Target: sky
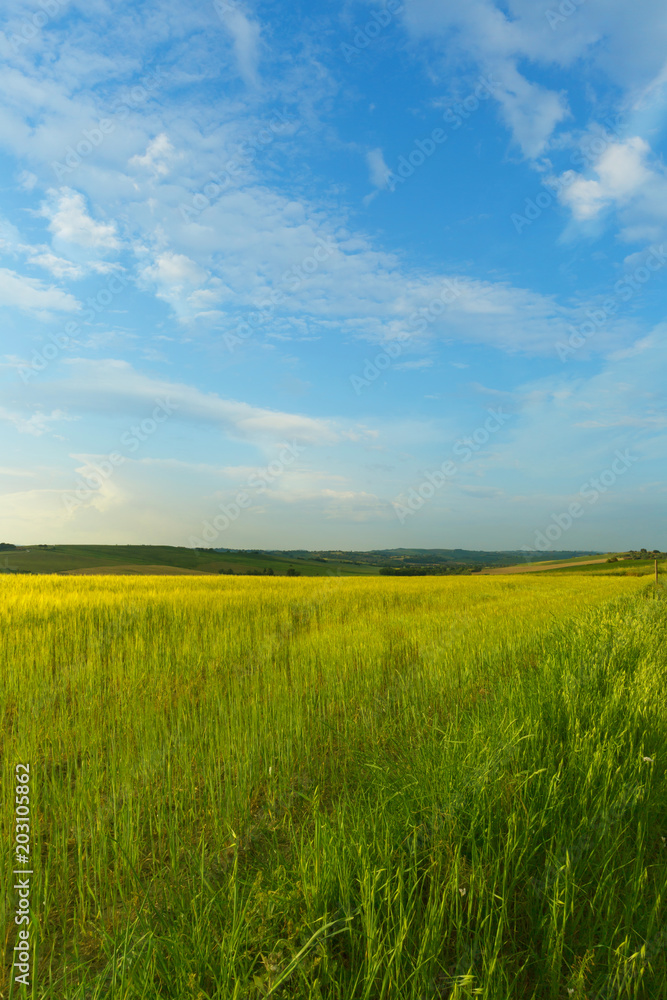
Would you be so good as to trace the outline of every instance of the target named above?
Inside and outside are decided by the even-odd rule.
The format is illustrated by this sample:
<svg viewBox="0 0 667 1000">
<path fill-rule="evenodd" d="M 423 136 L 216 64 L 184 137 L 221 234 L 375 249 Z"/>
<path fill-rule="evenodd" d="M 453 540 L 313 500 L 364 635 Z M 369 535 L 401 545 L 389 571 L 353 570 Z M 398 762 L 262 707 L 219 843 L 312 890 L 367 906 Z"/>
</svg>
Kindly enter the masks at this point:
<svg viewBox="0 0 667 1000">
<path fill-rule="evenodd" d="M 355 2 L 122 0 L 5 0 L 0 27 L 0 540 L 21 544 L 164 544 L 197 547 L 292 549 L 462 548 L 536 551 L 666 549 L 665 293 L 667 270 L 667 173 L 664 162 L 667 97 L 667 16 L 661 0 L 561 0 Z"/>
</svg>

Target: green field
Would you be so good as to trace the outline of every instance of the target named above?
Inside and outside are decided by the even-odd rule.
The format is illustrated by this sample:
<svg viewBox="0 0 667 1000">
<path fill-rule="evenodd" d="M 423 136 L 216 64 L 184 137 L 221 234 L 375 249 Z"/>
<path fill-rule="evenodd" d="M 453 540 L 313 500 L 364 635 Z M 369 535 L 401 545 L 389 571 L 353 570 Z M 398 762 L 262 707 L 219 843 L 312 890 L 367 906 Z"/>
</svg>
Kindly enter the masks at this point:
<svg viewBox="0 0 667 1000">
<path fill-rule="evenodd" d="M 254 570 L 272 569 L 276 575 L 285 575 L 291 566 L 302 575 L 314 576 L 329 575 L 375 575 L 380 571 L 377 565 L 355 565 L 350 561 L 332 559 L 325 562 L 297 556 L 284 556 L 262 553 L 255 555 L 241 552 L 223 553 L 168 546 L 55 545 L 46 547 L 36 546 L 0 553 L 0 569 L 41 574 L 118 568 L 117 571 L 152 574 L 160 567 L 210 574 L 217 574 L 229 569 L 239 574 Z"/>
<path fill-rule="evenodd" d="M 653 556 L 644 559 L 624 558 L 619 554 L 611 553 L 604 556 L 581 556 L 574 559 L 539 561 L 488 568 L 483 572 L 502 575 L 525 572 L 551 574 L 562 574 L 581 573 L 606 576 L 654 576 L 655 560 Z M 662 555 L 658 560 L 658 572 L 661 576 L 667 571 L 667 564 Z"/>
<path fill-rule="evenodd" d="M 615 562 L 609 562 L 573 567 L 568 571 L 564 569 L 554 568 L 546 570 L 544 572 L 562 574 L 566 572 L 584 573 L 590 575 L 621 576 L 654 576 L 655 560 L 651 558 L 639 560 L 626 560 Z M 667 563 L 658 560 L 658 575 L 664 575 L 667 570 Z"/>
<path fill-rule="evenodd" d="M 290 568 L 303 576 L 377 576 L 382 567 L 407 568 L 430 567 L 441 570 L 458 565 L 467 565 L 471 571 L 484 566 L 511 565 L 522 554 L 515 552 L 489 552 L 469 550 L 415 549 L 402 549 L 359 552 L 290 550 L 286 551 L 230 551 L 198 550 L 184 547 L 135 545 L 32 545 L 4 551 L 0 545 L 0 572 L 42 573 L 111 572 L 151 575 L 157 573 L 194 573 L 217 574 L 231 571 L 237 574 L 270 570 L 276 575 L 287 575 Z M 582 554 L 581 559 L 590 558 Z"/>
<path fill-rule="evenodd" d="M 0 664 L 4 713 L 2 735 L 3 966 L 0 996 L 8 999 L 16 933 L 14 785 L 16 764 L 29 764 L 31 885 L 31 946 L 36 1000 L 437 1000 L 483 997 L 487 1000 L 660 1000 L 667 981 L 667 780 L 663 750 L 667 744 L 667 622 L 664 590 L 640 578 L 575 573 L 493 577 L 300 579 L 235 577 L 5 576 L 2 581 Z"/>
</svg>

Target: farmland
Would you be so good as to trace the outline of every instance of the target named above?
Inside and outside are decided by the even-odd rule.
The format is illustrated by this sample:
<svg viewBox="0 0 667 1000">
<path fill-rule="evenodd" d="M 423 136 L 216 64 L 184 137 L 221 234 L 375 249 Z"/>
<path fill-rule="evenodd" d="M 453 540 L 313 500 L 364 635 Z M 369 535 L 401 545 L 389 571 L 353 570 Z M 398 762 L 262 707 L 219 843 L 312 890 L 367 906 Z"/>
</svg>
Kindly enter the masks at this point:
<svg viewBox="0 0 667 1000">
<path fill-rule="evenodd" d="M 665 775 L 667 634 L 663 589 L 640 578 L 561 571 L 534 575 L 397 579 L 383 577 L 5 576 L 0 607 L 3 789 L 13 788 L 15 764 L 30 764 L 34 996 L 42 1000 L 262 1000 L 445 1000 L 528 1000 L 658 998 L 667 978 L 664 902 L 667 889 L 667 780 Z M 8 997 L 15 934 L 13 894 L 5 888 L 1 996 Z M 4 887 L 12 885 L 14 805 L 10 792 L 2 800 Z"/>
<path fill-rule="evenodd" d="M 129 574 L 135 575 L 252 574 L 290 575 L 290 571 L 299 575 L 314 576 L 378 575 L 382 569 L 429 569 L 442 572 L 450 569 L 474 571 L 486 566 L 509 566 L 526 553 L 431 549 L 400 549 L 363 552 L 288 550 L 265 551 L 196 549 L 179 546 L 135 545 L 41 545 L 17 546 L 0 544 L 0 572 L 12 573 Z M 576 553 L 555 553 L 553 558 L 576 556 Z"/>
<path fill-rule="evenodd" d="M 178 546 L 108 545 L 65 545 L 43 546 L 26 546 L 3 554 L 0 567 L 8 571 L 27 573 L 114 573 L 140 575 L 168 574 L 175 575 L 263 572 L 268 570 L 277 575 L 286 575 L 291 566 L 301 575 L 351 574 L 378 574 L 378 565 L 355 565 L 351 560 L 337 559 L 318 561 L 303 556 L 276 553 L 218 552 L 214 550 L 197 550 Z"/>
</svg>

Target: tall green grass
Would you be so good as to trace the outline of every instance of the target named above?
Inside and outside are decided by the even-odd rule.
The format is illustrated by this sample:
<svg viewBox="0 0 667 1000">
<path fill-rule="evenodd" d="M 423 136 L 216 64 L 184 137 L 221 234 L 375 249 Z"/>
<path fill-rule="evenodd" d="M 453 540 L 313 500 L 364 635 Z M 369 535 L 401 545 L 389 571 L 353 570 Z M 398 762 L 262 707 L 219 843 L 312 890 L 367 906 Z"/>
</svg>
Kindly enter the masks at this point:
<svg viewBox="0 0 667 1000">
<path fill-rule="evenodd" d="M 332 998 L 342 1000 L 418 1000 L 480 996 L 492 1000 L 652 998 L 667 996 L 667 936 L 663 914 L 667 879 L 667 786 L 664 767 L 667 606 L 656 592 L 635 579 L 571 577 L 338 580 L 234 579 L 18 578 L 7 581 L 1 608 L 0 676 L 3 688 L 3 863 L 11 871 L 13 765 L 29 760 L 33 774 L 33 927 L 38 931 L 31 996 L 52 1000 Z M 8 980 L 15 935 L 11 881 L 5 879 L 3 997 L 22 995 Z"/>
</svg>

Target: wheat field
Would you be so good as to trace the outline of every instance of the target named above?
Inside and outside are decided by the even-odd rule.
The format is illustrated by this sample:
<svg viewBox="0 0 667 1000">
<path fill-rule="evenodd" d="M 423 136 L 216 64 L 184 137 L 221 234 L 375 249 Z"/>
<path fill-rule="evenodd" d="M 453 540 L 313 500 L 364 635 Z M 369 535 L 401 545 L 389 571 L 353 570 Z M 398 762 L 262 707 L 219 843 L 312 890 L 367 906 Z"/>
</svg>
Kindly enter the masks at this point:
<svg viewBox="0 0 667 1000">
<path fill-rule="evenodd" d="M 551 577 L 344 578 L 5 576 L 0 606 L 2 706 L 4 955 L 0 996 L 64 1000 L 262 1000 L 426 1000 L 482 997 L 488 1000 L 601 1000 L 667 997 L 667 783 L 665 777 L 667 626 L 662 590 L 639 579 L 566 575 Z M 31 947 L 33 978 L 28 990 L 12 981 L 16 894 L 12 889 L 15 767 L 30 764 Z"/>
</svg>

